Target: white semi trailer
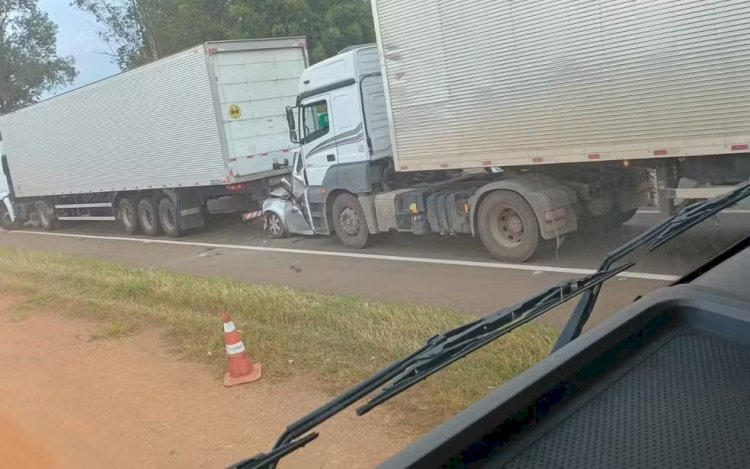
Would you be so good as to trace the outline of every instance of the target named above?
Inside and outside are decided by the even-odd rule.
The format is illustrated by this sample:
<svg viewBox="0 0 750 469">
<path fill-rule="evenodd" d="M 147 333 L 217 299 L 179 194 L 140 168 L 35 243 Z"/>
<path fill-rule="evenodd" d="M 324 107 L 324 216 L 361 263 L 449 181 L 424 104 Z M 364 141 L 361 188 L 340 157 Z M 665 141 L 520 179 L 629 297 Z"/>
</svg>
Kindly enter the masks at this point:
<svg viewBox="0 0 750 469">
<path fill-rule="evenodd" d="M 492 1 L 372 0 L 378 44 L 353 47 L 304 71 L 295 106 L 287 110 L 291 140 L 302 144 L 292 170 L 291 196 L 271 197 L 264 204 L 269 235 L 280 236 L 286 231 L 307 234 L 335 234 L 347 246 L 363 247 L 372 234 L 393 230 L 415 233 L 469 234 L 479 236 L 488 250 L 498 259 L 524 261 L 533 255 L 542 240 L 557 240 L 587 224 L 616 226 L 628 220 L 649 197 L 651 168 L 658 172 L 658 198 L 663 214 L 672 213 L 675 199 L 698 199 L 715 195 L 750 177 L 750 86 L 750 1 L 630 1 L 504 0 Z"/>
<path fill-rule="evenodd" d="M 176 237 L 187 230 L 203 226 L 209 214 L 244 213 L 256 212 L 273 179 L 288 173 L 294 150 L 289 140 L 284 108 L 296 101 L 299 78 L 308 64 L 305 38 L 210 42 L 135 69 L 52 98 L 0 117 L 3 169 L 10 187 L 2 208 L 3 227 L 12 228 L 33 217 L 44 229 L 53 230 L 64 220 L 119 220 L 128 233 L 142 232 L 153 237 L 162 233 Z"/>
</svg>

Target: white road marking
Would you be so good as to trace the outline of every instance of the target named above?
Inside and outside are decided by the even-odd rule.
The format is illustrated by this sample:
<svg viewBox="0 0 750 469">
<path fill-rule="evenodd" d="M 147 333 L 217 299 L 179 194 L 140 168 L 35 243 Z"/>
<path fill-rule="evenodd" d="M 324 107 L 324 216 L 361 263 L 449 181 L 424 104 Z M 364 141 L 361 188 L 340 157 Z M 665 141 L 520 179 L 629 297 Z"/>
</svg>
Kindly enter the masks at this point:
<svg viewBox="0 0 750 469">
<path fill-rule="evenodd" d="M 728 210 L 724 210 L 717 215 L 728 214 L 750 214 L 750 209 L 730 209 Z M 661 213 L 657 210 L 650 210 L 646 209 L 644 210 L 638 210 L 636 214 L 658 214 Z"/>
<path fill-rule="evenodd" d="M 130 238 L 126 237 L 55 233 L 18 230 L 10 233 L 90 239 L 131 242 L 146 244 L 157 244 L 212 248 L 305 255 L 363 259 L 443 265 L 525 271 L 557 273 L 580 275 L 589 275 L 595 272 L 591 269 L 571 268 L 552 266 L 457 260 L 373 254 L 281 248 L 274 247 L 241 245 L 155 239 Z M 618 277 L 672 282 L 680 278 L 679 276 L 637 272 L 621 272 Z"/>
</svg>

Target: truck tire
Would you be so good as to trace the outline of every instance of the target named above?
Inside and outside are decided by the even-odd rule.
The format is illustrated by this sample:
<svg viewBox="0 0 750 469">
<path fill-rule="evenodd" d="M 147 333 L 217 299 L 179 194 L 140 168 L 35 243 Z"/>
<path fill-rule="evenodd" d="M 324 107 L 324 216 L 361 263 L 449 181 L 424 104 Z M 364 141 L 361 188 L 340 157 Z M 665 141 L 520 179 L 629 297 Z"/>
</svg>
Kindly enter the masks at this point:
<svg viewBox="0 0 750 469">
<path fill-rule="evenodd" d="M 364 212 L 361 205 L 356 197 L 347 193 L 343 193 L 335 198 L 332 209 L 332 218 L 334 229 L 338 238 L 345 246 L 358 249 L 364 248 L 367 244 L 369 237 L 369 233 Z"/>
<path fill-rule="evenodd" d="M 4 203 L 0 202 L 0 227 L 7 231 L 11 231 L 20 228 L 22 224 L 17 216 L 15 220 L 11 220 L 10 214 L 7 208 Z"/>
<path fill-rule="evenodd" d="M 532 209 L 525 199 L 515 192 L 504 190 L 499 190 L 489 194 L 482 200 L 477 213 L 477 230 L 486 249 L 496 258 L 504 261 L 523 262 L 529 259 L 536 251 L 540 241 L 540 232 L 537 219 Z"/>
<path fill-rule="evenodd" d="M 140 226 L 137 205 L 132 199 L 127 197 L 120 200 L 118 206 L 118 217 L 123 228 L 126 233 L 132 235 L 138 233 Z"/>
<path fill-rule="evenodd" d="M 182 232 L 179 217 L 175 203 L 168 197 L 164 197 L 159 202 L 158 208 L 159 220 L 165 234 L 170 237 L 177 238 L 181 236 Z"/>
<path fill-rule="evenodd" d="M 637 208 L 626 211 L 614 211 L 610 214 L 608 218 L 607 223 L 610 227 L 615 228 L 619 227 L 627 222 L 634 217 L 637 212 Z"/>
<path fill-rule="evenodd" d="M 138 204 L 138 217 L 140 225 L 144 233 L 148 236 L 159 236 L 162 232 L 161 226 L 158 213 L 158 205 L 154 198 L 147 197 L 140 200 Z"/>
<path fill-rule="evenodd" d="M 45 201 L 38 201 L 35 206 L 35 209 L 41 228 L 47 231 L 54 231 L 57 227 L 57 221 L 55 217 L 55 213 L 53 208 Z"/>
</svg>

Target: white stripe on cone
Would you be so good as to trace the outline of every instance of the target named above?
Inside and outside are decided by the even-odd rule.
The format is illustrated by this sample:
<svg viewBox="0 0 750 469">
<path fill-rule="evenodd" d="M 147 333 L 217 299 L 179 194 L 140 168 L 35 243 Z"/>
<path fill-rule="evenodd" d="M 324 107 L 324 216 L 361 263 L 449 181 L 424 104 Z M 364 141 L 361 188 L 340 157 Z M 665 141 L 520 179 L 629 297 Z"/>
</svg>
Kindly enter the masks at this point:
<svg viewBox="0 0 750 469">
<path fill-rule="evenodd" d="M 224 332 L 227 333 L 233 332 L 237 329 L 236 328 L 233 322 L 233 321 L 229 321 L 231 322 L 226 322 L 223 324 Z"/>
<path fill-rule="evenodd" d="M 238 341 L 240 342 L 234 344 L 226 345 L 226 351 L 228 355 L 234 355 L 245 352 L 245 347 L 242 341 Z"/>
</svg>

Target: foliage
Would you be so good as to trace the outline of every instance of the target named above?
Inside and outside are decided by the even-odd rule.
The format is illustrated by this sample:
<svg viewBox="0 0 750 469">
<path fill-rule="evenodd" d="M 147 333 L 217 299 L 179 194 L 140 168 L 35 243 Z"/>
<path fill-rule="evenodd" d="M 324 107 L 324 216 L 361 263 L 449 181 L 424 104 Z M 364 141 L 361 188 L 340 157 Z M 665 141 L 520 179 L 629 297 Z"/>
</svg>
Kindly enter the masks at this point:
<svg viewBox="0 0 750 469">
<path fill-rule="evenodd" d="M 74 6 L 91 14 L 102 28 L 100 34 L 111 48 L 110 53 L 123 71 L 209 40 L 298 36 L 306 36 L 311 47 L 310 57 L 313 63 L 335 54 L 346 46 L 374 42 L 374 28 L 369 2 L 361 0 L 72 0 Z"/>
<path fill-rule="evenodd" d="M 72 82 L 76 75 L 73 57 L 57 57 L 56 44 L 57 26 L 50 20 L 47 14 L 39 10 L 36 0 L 0 0 L 0 114 L 8 113 L 37 101 L 42 94 Z"/>
<path fill-rule="evenodd" d="M 374 42 L 374 26 L 369 2 L 358 0 L 231 0 L 230 15 L 232 22 L 232 35 L 236 37 L 258 37 L 307 36 L 310 47 L 310 57 L 313 62 L 317 62 L 335 54 L 347 46 Z"/>
<path fill-rule="evenodd" d="M 99 34 L 110 47 L 110 54 L 122 70 L 126 70 L 147 63 L 205 41 L 225 39 L 228 34 L 227 24 L 229 23 L 227 2 L 220 0 L 73 0 L 72 5 L 92 15 L 102 28 Z"/>
</svg>

